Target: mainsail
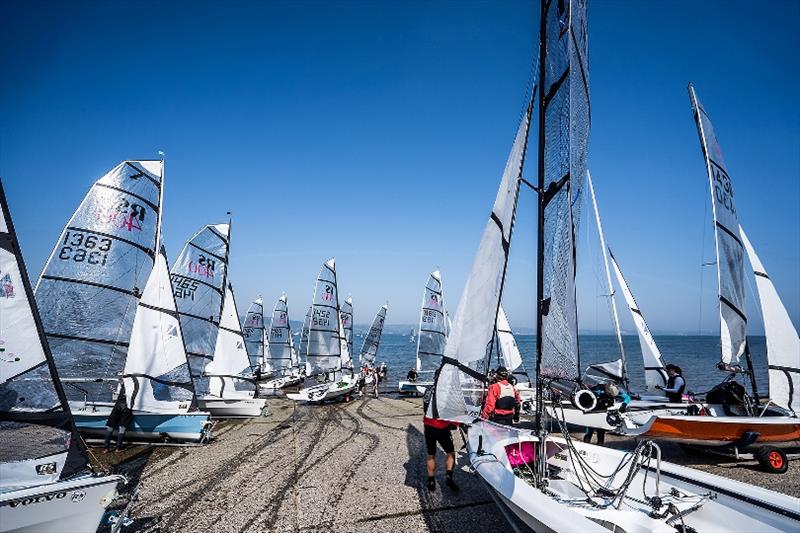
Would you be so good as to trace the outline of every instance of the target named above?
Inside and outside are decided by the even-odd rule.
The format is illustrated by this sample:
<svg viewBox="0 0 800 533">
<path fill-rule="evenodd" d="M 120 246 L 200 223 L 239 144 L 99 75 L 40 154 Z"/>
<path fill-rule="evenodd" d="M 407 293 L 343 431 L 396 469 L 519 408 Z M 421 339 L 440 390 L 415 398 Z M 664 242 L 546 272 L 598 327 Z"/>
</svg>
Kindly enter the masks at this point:
<svg viewBox="0 0 800 533">
<path fill-rule="evenodd" d="M 637 330 L 643 359 L 646 388 L 648 392 L 654 393 L 656 385 L 667 386 L 667 376 L 664 366 L 663 359 L 643 316 L 622 273 L 619 265 L 613 254 L 609 248 L 610 260 L 619 285 L 622 291 Z"/>
<path fill-rule="evenodd" d="M 360 364 L 365 365 L 373 366 L 378 352 L 385 320 L 388 309 L 388 304 L 384 304 L 379 310 L 375 317 L 371 326 L 363 342 L 360 354 Z"/>
<path fill-rule="evenodd" d="M 534 89 L 526 112 L 518 128 L 489 219 L 485 228 L 453 321 L 440 368 L 437 372 L 433 398 L 429 405 L 428 416 L 456 421 L 471 422 L 478 415 L 481 405 L 482 388 L 473 384 L 474 380 L 484 379 L 495 332 L 495 327 L 505 274 L 519 191 L 533 105 Z M 462 385 L 473 390 L 477 393 L 464 392 Z"/>
<path fill-rule="evenodd" d="M 439 269 L 430 274 L 423 293 L 417 346 L 416 369 L 421 372 L 432 372 L 440 366 L 447 339 L 447 320 L 446 320 L 441 277 Z"/>
<path fill-rule="evenodd" d="M 586 10 L 585 0 L 569 2 L 550 2 L 542 5 L 539 81 L 542 88 L 539 95 L 539 168 L 538 172 L 539 204 L 537 290 L 539 301 L 537 307 L 537 378 L 554 384 L 558 381 L 577 382 L 580 378 L 580 362 L 578 342 L 575 282 L 576 264 L 576 239 L 580 217 L 581 195 L 586 174 L 590 120 L 588 73 Z"/>
<path fill-rule="evenodd" d="M 261 367 L 263 362 L 265 350 L 264 339 L 265 341 L 265 333 L 263 317 L 263 300 L 259 296 L 250 306 L 247 312 L 243 329 L 247 351 L 251 368 L 255 369 Z"/>
<path fill-rule="evenodd" d="M 165 250 L 163 246 L 156 258 L 155 264 L 139 301 L 132 329 L 123 375 L 128 404 L 132 409 L 146 411 L 174 410 L 187 411 L 190 407 L 194 394 L 181 327 L 176 314 L 176 308 Z"/>
<path fill-rule="evenodd" d="M 204 226 L 186 244 L 171 269 L 172 282 L 180 319 L 184 334 L 192 375 L 198 377 L 203 373 L 205 366 L 213 357 L 222 312 L 224 292 L 227 276 L 230 223 Z"/>
<path fill-rule="evenodd" d="M 87 462 L 80 445 L 66 398 L 46 339 L 11 218 L 3 187 L 0 181 L 0 441 L 0 487 L 42 484 L 68 477 L 83 469 Z M 26 471 L 14 469 L 14 462 L 53 456 L 57 466 L 52 472 L 42 472 L 31 479 Z"/>
<path fill-rule="evenodd" d="M 305 316 L 301 332 L 300 344 L 298 352 L 301 359 L 301 363 L 307 366 L 306 358 L 308 342 L 308 335 L 311 321 L 312 311 L 313 306 L 310 306 Z M 309 372 L 308 366 L 305 371 Z"/>
<path fill-rule="evenodd" d="M 727 365 L 737 366 L 747 350 L 746 335 L 745 294 L 744 278 L 743 247 L 739 234 L 739 228 L 732 185 L 710 118 L 698 100 L 693 85 L 688 87 L 709 181 L 715 232 L 721 330 L 721 362 Z"/>
<path fill-rule="evenodd" d="M 766 338 L 770 400 L 779 406 L 786 408 L 796 415 L 800 415 L 800 338 L 773 284 L 744 231 L 740 226 L 740 234 L 754 272 L 764 325 Z"/>
<path fill-rule="evenodd" d="M 311 374 L 321 374 L 337 370 L 341 367 L 340 321 L 339 314 L 338 295 L 335 266 L 335 259 L 332 258 L 323 265 L 316 281 L 311 318 L 308 330 L 308 338 L 306 355 Z"/>
<path fill-rule="evenodd" d="M 353 304 L 352 297 L 348 297 L 341 307 L 340 313 L 344 334 L 348 347 L 348 353 L 353 354 Z"/>
<path fill-rule="evenodd" d="M 499 307 L 496 330 L 497 334 L 499 353 L 504 365 L 509 372 L 513 372 L 522 366 L 522 357 L 518 347 L 502 304 Z"/>
<path fill-rule="evenodd" d="M 285 294 L 280 297 L 276 303 L 273 311 L 269 333 L 268 357 L 265 358 L 265 372 L 285 372 L 293 366 L 293 349 L 291 337 L 291 329 L 289 321 L 287 296 Z"/>
<path fill-rule="evenodd" d="M 213 360 L 206 364 L 204 374 L 209 380 L 209 391 L 211 395 L 227 398 L 227 393 L 240 389 L 245 390 L 254 388 L 241 378 L 252 378 L 250 362 L 247 352 L 231 283 L 229 281 L 226 286 L 224 303 L 213 355 Z"/>
<path fill-rule="evenodd" d="M 156 236 L 160 223 L 161 194 L 163 161 L 125 161 L 116 166 L 93 185 L 67 224 L 45 266 L 35 291 L 45 331 L 61 378 L 116 378 L 123 370 L 138 301 L 151 273 L 155 258 Z M 93 400 L 111 400 L 112 389 L 102 384 L 87 383 L 80 386 L 89 391 Z"/>
</svg>

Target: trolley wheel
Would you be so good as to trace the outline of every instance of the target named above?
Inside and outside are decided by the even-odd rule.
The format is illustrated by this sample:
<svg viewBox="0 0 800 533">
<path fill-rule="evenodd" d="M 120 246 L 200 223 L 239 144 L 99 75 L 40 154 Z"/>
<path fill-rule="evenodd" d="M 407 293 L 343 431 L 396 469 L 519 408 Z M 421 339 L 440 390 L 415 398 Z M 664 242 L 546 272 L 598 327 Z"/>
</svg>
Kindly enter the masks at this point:
<svg viewBox="0 0 800 533">
<path fill-rule="evenodd" d="M 780 449 L 770 446 L 764 446 L 757 449 L 755 453 L 755 456 L 762 468 L 767 472 L 781 474 L 785 473 L 788 469 L 789 463 L 787 455 Z"/>
</svg>

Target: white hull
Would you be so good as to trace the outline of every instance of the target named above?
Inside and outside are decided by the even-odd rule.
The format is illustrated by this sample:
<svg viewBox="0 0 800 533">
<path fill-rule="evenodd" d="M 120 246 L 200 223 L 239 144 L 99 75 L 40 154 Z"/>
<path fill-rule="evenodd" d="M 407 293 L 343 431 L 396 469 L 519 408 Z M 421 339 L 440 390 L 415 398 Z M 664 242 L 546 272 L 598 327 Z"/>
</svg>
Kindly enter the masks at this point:
<svg viewBox="0 0 800 533">
<path fill-rule="evenodd" d="M 273 379 L 259 384 L 259 393 L 276 394 L 281 389 L 287 387 L 296 385 L 301 382 L 301 375 L 291 375 Z"/>
<path fill-rule="evenodd" d="M 400 393 L 412 393 L 421 395 L 425 395 L 424 394 L 427 388 L 433 385 L 433 382 L 429 381 L 400 381 L 398 384 L 398 389 Z"/>
<path fill-rule="evenodd" d="M 33 487 L 0 492 L 0 531 L 20 533 L 95 533 L 106 509 L 115 497 L 118 483 L 127 481 L 121 476 L 114 475 L 101 477 L 90 476 Z"/>
<path fill-rule="evenodd" d="M 262 416 L 266 403 L 266 399 L 249 397 L 247 398 L 220 398 L 211 396 L 197 397 L 199 409 L 209 412 L 212 417 L 257 417 Z"/>
<path fill-rule="evenodd" d="M 618 430 L 617 426 L 609 424 L 607 420 L 608 411 L 604 410 L 585 413 L 576 408 L 570 403 L 562 403 L 558 409 L 554 409 L 551 405 L 548 404 L 548 414 L 554 418 L 562 418 L 561 412 L 563 408 L 563 417 L 567 423 L 577 426 L 596 428 L 612 431 Z M 628 407 L 627 413 L 649 412 L 655 409 L 668 409 L 685 411 L 687 404 L 669 403 L 665 401 L 632 400 Z"/>
<path fill-rule="evenodd" d="M 296 393 L 290 393 L 285 396 L 290 399 L 296 401 L 303 401 L 313 403 L 319 403 L 339 398 L 353 393 L 358 382 L 347 379 L 322 384 L 302 389 Z"/>
<path fill-rule="evenodd" d="M 500 496 L 512 512 L 536 531 L 590 531 L 607 532 L 615 526 L 628 533 L 657 531 L 674 532 L 680 518 L 670 525 L 666 522 L 672 515 L 662 518 L 651 516 L 652 508 L 645 502 L 647 496 L 659 495 L 664 503 L 663 511 L 670 502 L 680 511 L 686 511 L 682 522 L 698 531 L 763 532 L 794 531 L 800 530 L 800 499 L 666 462 L 660 462 L 660 482 L 652 470 L 645 481 L 646 465 L 635 474 L 620 508 L 586 505 L 586 496 L 578 487 L 576 470 L 565 440 L 560 437 L 548 438 L 548 464 L 552 471 L 548 489 L 555 497 L 548 496 L 512 471 L 506 446 L 520 447 L 522 442 L 535 440 L 530 431 L 522 431 L 481 421 L 470 428 L 468 445 L 469 457 L 473 467 Z M 574 449 L 600 475 L 610 475 L 625 457 L 625 452 L 573 441 Z M 627 466 L 611 483 L 612 490 L 618 488 L 628 473 Z M 604 498 L 594 495 L 595 501 L 602 502 Z M 527 472 L 527 466 L 521 466 L 518 471 Z M 657 463 L 654 458 L 651 464 L 654 469 Z M 482 444 L 483 454 L 477 453 Z M 670 493 L 675 489 L 677 497 Z"/>
</svg>

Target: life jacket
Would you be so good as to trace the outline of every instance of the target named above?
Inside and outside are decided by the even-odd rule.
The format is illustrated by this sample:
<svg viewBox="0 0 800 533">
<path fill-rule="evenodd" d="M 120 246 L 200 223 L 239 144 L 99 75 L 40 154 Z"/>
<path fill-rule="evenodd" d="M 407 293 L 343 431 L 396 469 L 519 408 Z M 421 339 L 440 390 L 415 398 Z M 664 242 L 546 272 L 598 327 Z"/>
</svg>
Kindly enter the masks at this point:
<svg viewBox="0 0 800 533">
<path fill-rule="evenodd" d="M 495 384 L 500 388 L 495 404 L 495 414 L 502 415 L 512 414 L 517 404 L 514 386 L 508 383 L 499 382 Z"/>
<path fill-rule="evenodd" d="M 671 402 L 682 402 L 682 395 L 684 391 L 686 383 L 684 378 L 681 376 L 683 383 L 679 390 L 673 393 L 668 392 L 666 393 L 667 399 Z M 672 389 L 674 386 L 677 375 L 669 378 L 668 377 L 667 388 Z"/>
</svg>

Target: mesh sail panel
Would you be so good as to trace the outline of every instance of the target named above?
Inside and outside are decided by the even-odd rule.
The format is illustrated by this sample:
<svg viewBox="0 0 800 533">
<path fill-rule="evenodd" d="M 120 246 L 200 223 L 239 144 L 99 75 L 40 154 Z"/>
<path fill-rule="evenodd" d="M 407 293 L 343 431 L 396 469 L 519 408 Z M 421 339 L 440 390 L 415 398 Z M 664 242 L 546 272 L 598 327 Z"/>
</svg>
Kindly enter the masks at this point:
<svg viewBox="0 0 800 533">
<path fill-rule="evenodd" d="M 89 191 L 61 234 L 37 284 L 36 299 L 59 374 L 63 378 L 115 377 L 122 372 L 138 300 L 152 270 L 160 200 L 161 162 L 127 161 L 118 165 L 98 180 Z M 93 400 L 111 400 L 112 389 L 105 385 L 91 384 L 88 388 Z M 82 399 L 82 395 L 67 387 L 69 396 Z"/>
<path fill-rule="evenodd" d="M 424 290 L 420 319 L 417 350 L 417 370 L 425 372 L 434 371 L 441 363 L 441 358 L 444 353 L 447 338 L 442 285 L 440 274 L 438 270 L 430 275 Z"/>
<path fill-rule="evenodd" d="M 709 180 L 715 231 L 721 326 L 721 361 L 730 365 L 738 365 L 740 357 L 744 354 L 746 343 L 746 329 L 743 245 L 739 237 L 739 228 L 732 185 L 710 118 L 698 100 L 691 84 L 689 90 L 706 165 Z"/>
<path fill-rule="evenodd" d="M 316 282 L 311 316 L 309 324 L 306 356 L 312 373 L 317 374 L 328 372 L 339 368 L 341 351 L 339 329 L 339 319 L 338 296 L 335 267 L 335 263 L 332 258 L 322 266 Z"/>
<path fill-rule="evenodd" d="M 228 236 L 229 224 L 206 225 L 187 242 L 171 269 L 171 278 L 193 377 L 201 377 L 206 364 L 213 356 L 223 301 L 223 289 L 227 273 L 227 266 L 229 243 Z"/>
<path fill-rule="evenodd" d="M 543 250 L 542 264 L 543 290 L 540 303 L 542 344 L 541 363 L 541 376 L 576 380 L 580 379 L 577 330 L 577 314 L 575 294 L 575 236 L 578 230 L 580 200 L 586 173 L 586 162 L 590 121 L 588 86 L 585 1 L 575 0 L 571 2 L 550 2 L 544 15 L 546 27 L 543 45 L 546 51 L 544 58 L 544 79 L 542 84 L 543 144 L 543 175 L 540 180 L 545 189 L 541 199 L 544 207 Z"/>
<path fill-rule="evenodd" d="M 368 333 L 361 348 L 360 359 L 361 363 L 372 365 L 374 362 L 378 352 L 384 324 L 388 308 L 388 305 L 383 305 L 378 312 L 375 317 Z"/>
<path fill-rule="evenodd" d="M 273 311 L 269 333 L 269 343 L 268 347 L 269 357 L 265 360 L 267 372 L 278 371 L 283 371 L 289 369 L 292 365 L 292 355 L 291 332 L 289 323 L 288 306 L 287 297 L 284 295 L 277 301 Z"/>
<path fill-rule="evenodd" d="M 261 298 L 257 298 L 250 306 L 247 312 L 243 329 L 247 352 L 249 357 L 251 368 L 257 368 L 261 365 L 264 354 L 264 336 L 263 303 Z"/>
<path fill-rule="evenodd" d="M 340 314 L 345 339 L 348 346 L 348 353 L 353 354 L 353 311 L 352 298 L 348 297 L 348 298 L 341 307 Z"/>
</svg>

